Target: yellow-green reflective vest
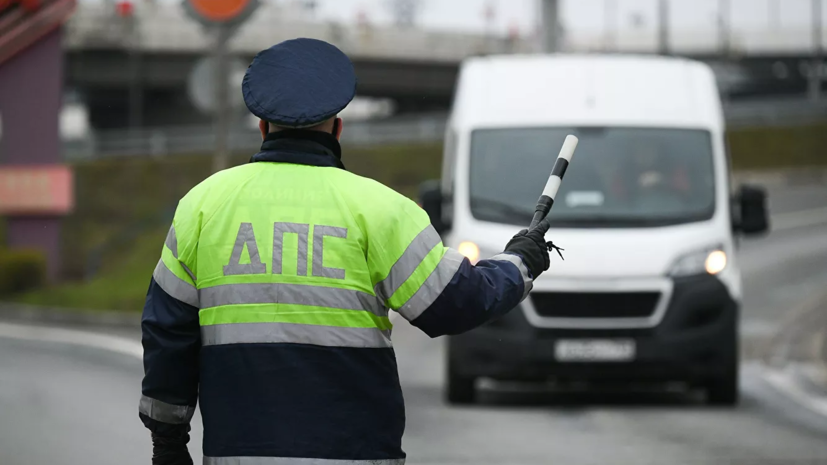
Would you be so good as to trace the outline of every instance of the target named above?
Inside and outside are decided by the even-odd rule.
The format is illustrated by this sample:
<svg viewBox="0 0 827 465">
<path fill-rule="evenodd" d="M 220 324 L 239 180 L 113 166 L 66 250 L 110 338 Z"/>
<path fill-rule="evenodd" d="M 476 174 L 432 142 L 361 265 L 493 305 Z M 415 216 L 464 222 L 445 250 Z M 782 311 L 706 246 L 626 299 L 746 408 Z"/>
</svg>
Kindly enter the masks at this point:
<svg viewBox="0 0 827 465">
<path fill-rule="evenodd" d="M 397 310 L 409 320 L 418 317 L 435 298 L 428 289 L 441 290 L 454 275 L 463 257 L 443 246 L 426 213 L 411 200 L 374 181 L 340 169 L 278 163 L 251 163 L 215 174 L 190 191 L 179 203 L 160 261 L 154 273 L 155 281 L 171 296 L 199 309 L 203 345 L 247 343 L 298 343 L 339 347 L 391 347 L 388 309 Z"/>
</svg>

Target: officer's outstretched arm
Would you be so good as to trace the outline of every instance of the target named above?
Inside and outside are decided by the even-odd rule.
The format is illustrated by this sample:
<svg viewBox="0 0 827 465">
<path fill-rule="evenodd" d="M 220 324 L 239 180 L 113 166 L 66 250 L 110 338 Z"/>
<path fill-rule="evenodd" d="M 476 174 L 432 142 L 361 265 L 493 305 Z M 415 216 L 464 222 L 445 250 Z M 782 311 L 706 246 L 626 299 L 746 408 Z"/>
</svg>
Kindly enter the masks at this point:
<svg viewBox="0 0 827 465">
<path fill-rule="evenodd" d="M 532 277 L 520 256 L 504 253 L 473 265 L 460 253 L 443 245 L 440 237 L 431 225 L 426 213 L 413 202 L 406 201 L 404 209 L 384 223 L 384 232 L 380 244 L 371 244 L 372 250 L 369 262 L 377 296 L 384 299 L 389 308 L 396 311 L 431 337 L 460 334 L 475 328 L 512 310 L 526 297 L 532 286 Z"/>
<path fill-rule="evenodd" d="M 194 413 L 198 394 L 198 372 L 201 341 L 198 311 L 198 297 L 193 272 L 197 232 L 186 229 L 187 221 L 183 221 L 180 207 L 163 247 L 162 256 L 153 274 L 147 294 L 141 322 L 145 374 L 142 384 L 142 394 L 139 405 L 140 418 L 153 435 L 157 456 L 159 448 L 163 443 L 164 454 L 172 453 L 176 447 L 185 454 L 190 421 Z"/>
</svg>

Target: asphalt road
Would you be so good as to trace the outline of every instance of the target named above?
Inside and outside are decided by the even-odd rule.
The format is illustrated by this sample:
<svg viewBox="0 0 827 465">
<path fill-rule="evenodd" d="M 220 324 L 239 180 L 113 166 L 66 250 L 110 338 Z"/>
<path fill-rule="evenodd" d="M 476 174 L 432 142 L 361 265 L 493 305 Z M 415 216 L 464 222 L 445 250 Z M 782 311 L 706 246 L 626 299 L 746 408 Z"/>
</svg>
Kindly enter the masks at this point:
<svg viewBox="0 0 827 465">
<path fill-rule="evenodd" d="M 742 371 L 743 403 L 735 410 L 707 408 L 694 396 L 679 392 L 630 392 L 562 393 L 526 386 L 486 386 L 483 405 L 453 409 L 442 404 L 443 345 L 399 321 L 393 334 L 409 413 L 405 445 L 410 464 L 671 464 L 827 464 L 827 420 L 786 398 L 765 383 L 758 364 L 746 362 Z M 136 413 L 142 371 L 140 361 L 133 355 L 51 341 L 0 338 L 0 465 L 149 464 L 151 443 Z M 767 238 L 743 243 L 739 256 L 745 280 L 744 334 L 747 339 L 769 336 L 780 324 L 827 284 L 827 211 L 817 213 L 827 205 L 827 188 L 806 187 L 773 192 L 771 206 L 778 230 Z M 197 464 L 200 459 L 200 427 L 195 427 L 191 449 Z"/>
</svg>

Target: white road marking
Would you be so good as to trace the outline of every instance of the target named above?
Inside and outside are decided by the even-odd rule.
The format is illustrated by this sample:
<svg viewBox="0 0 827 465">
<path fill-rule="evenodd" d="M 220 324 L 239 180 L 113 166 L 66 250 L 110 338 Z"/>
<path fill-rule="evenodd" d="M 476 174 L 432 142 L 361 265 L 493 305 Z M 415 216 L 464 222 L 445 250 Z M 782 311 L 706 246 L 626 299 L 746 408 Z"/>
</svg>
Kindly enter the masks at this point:
<svg viewBox="0 0 827 465">
<path fill-rule="evenodd" d="M 799 382 L 795 380 L 795 375 L 791 373 L 792 368 L 782 369 L 774 369 L 767 367 L 763 367 L 761 374 L 762 378 L 778 391 L 803 407 L 823 417 L 827 418 L 827 398 L 809 393 L 806 389 L 802 388 Z"/>
<path fill-rule="evenodd" d="M 778 330 L 778 326 L 777 322 L 755 319 L 743 319 L 740 324 L 740 333 L 742 337 L 747 339 L 752 338 L 758 338 L 760 337 L 769 338 L 775 335 Z"/>
<path fill-rule="evenodd" d="M 143 348 L 141 343 L 127 338 L 87 331 L 41 326 L 34 326 L 6 323 L 0 323 L 0 337 L 30 341 L 50 342 L 90 347 L 127 355 L 142 359 L 143 355 Z"/>
<path fill-rule="evenodd" d="M 781 231 L 827 223 L 827 207 L 793 212 L 777 214 L 771 216 L 771 231 Z"/>
</svg>

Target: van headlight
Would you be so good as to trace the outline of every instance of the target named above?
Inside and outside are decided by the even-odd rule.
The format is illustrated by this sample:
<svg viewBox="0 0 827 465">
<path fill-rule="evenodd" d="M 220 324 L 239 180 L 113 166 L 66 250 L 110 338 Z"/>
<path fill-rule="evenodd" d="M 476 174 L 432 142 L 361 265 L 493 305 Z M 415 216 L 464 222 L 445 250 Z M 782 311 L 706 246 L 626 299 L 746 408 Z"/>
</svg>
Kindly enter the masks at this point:
<svg viewBox="0 0 827 465">
<path fill-rule="evenodd" d="M 457 249 L 458 252 L 468 258 L 472 264 L 476 264 L 480 257 L 480 250 L 478 246 L 473 242 L 469 241 L 465 241 L 460 243 Z"/>
<path fill-rule="evenodd" d="M 727 267 L 728 257 L 722 245 L 718 245 L 689 253 L 684 255 L 677 259 L 670 269 L 668 275 L 672 277 L 681 277 L 704 274 L 715 275 L 723 271 Z"/>
</svg>

